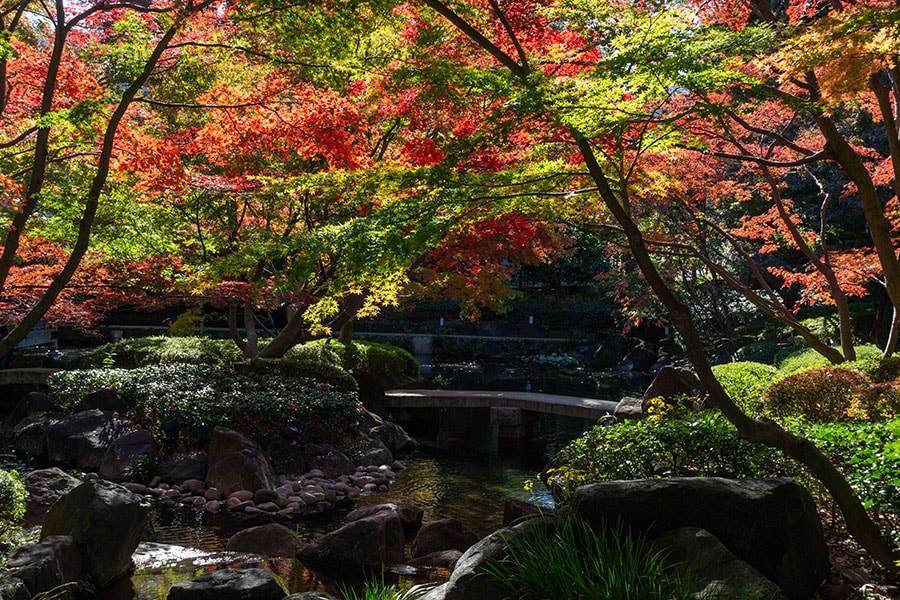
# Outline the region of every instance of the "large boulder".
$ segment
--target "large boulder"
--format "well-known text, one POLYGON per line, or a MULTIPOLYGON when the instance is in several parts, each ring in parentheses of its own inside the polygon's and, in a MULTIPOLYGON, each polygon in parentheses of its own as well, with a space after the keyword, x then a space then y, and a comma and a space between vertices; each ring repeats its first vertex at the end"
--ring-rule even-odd
MULTIPOLYGON (((679 398, 692 398, 698 396, 701 392, 702 387, 698 379, 691 370, 682 367, 664 366, 659 371, 656 376, 643 395, 642 411, 646 414, 647 410, 647 401, 653 398, 662 397, 668 403, 674 405, 679 398)), ((687 400, 685 405, 689 408, 693 408, 692 401, 687 400)))
POLYGON ((225 495, 241 490, 274 489, 277 485, 277 477, 260 446, 248 438, 232 430, 218 426, 213 429, 208 458, 209 463, 206 481, 208 487, 217 489, 225 495))
POLYGON ((74 466, 87 471, 98 471, 112 441, 133 430, 134 424, 112 412, 95 409, 77 413, 49 426, 47 430, 47 458, 54 463, 74 466))
POLYGON ((737 480, 718 478, 670 478, 660 479, 605 482, 579 487, 570 498, 571 507, 595 528, 619 521, 635 530, 656 536, 680 527, 693 526, 705 529, 720 540, 731 552, 777 584, 791 600, 808 600, 829 572, 829 560, 821 525, 814 502, 805 488, 790 478, 737 480))
POLYGON ((15 451, 19 454, 32 458, 47 458, 47 437, 49 427, 57 421, 53 419, 48 419, 41 415, 32 415, 22 420, 14 426, 13 431, 15 438, 15 451))
POLYGON ((32 596, 47 592, 66 583, 78 581, 82 575, 82 555, 73 538, 69 536, 54 535, 46 537, 35 543, 24 544, 13 550, 8 557, 8 566, 11 575, 22 580, 32 596))
POLYGON ((96 410, 115 412, 124 412, 133 407, 122 399, 116 390, 112 388, 103 388, 105 389, 96 390, 86 394, 74 409, 76 413, 88 410, 96 410))
POLYGON ((764 577, 749 564, 735 557, 720 541, 707 531, 696 527, 686 527, 673 530, 654 540, 652 546, 664 556, 666 564, 685 579, 691 587, 694 597, 709 600, 731 600, 737 598, 763 598, 767 600, 787 600, 785 594, 775 583, 764 577))
POLYGON ((45 516, 40 539, 55 535, 71 536, 81 551, 86 573, 98 587, 103 587, 127 572, 131 566, 131 556, 141 540, 149 514, 150 506, 141 497, 116 484, 102 480, 92 480, 81 484, 59 499, 45 516))
POLYGON ((513 526, 502 529, 480 540, 466 550, 456 563, 452 575, 448 582, 429 591, 421 600, 494 600, 507 597, 508 593, 500 581, 485 572, 484 568, 487 564, 499 562, 508 556, 507 542, 515 537, 528 534, 536 527, 546 527, 545 519, 532 519, 513 526))
POLYGON ((405 539, 402 522, 396 513, 388 511, 351 522, 302 549, 298 558, 338 570, 358 573, 381 570, 387 565, 401 563, 404 557, 405 539))
POLYGON ((159 476, 161 481, 172 484, 180 484, 187 480, 193 479, 205 481, 207 476, 209 462, 207 454, 198 454, 176 453, 165 459, 159 468, 159 476))
POLYGON ((31 526, 36 526, 42 523, 46 514, 58 499, 82 483, 80 479, 73 477, 57 467, 32 471, 24 475, 22 479, 27 492, 25 522, 31 526))
POLYGON ((405 504, 383 503, 363 506, 355 509, 349 513, 346 518, 348 522, 356 521, 362 519, 385 513, 395 513, 400 519, 406 536, 408 540, 412 540, 420 528, 422 524, 424 513, 424 509, 411 505, 405 504))
POLYGON ((205 574, 185 582, 175 584, 171 587, 166 600, 281 600, 285 597, 285 593, 276 581, 270 569, 224 569, 205 574))
POLYGON ((479 540, 478 536, 460 520, 453 518, 434 521, 425 525, 420 529, 413 542, 411 550, 412 556, 419 557, 436 552, 453 549, 464 552, 479 540))
POLYGON ((30 392, 23 397, 6 419, 4 423, 3 431, 8 432, 13 431, 14 427, 24 419, 32 415, 41 413, 58 411, 59 407, 54 402, 52 398, 47 394, 40 392, 30 392))
POLYGON ((356 465, 347 455, 343 453, 333 446, 326 444, 306 444, 303 449, 304 457, 308 470, 320 470, 327 478, 337 478, 342 475, 348 475, 354 473, 356 465))
POLYGON ((137 429, 113 440, 110 444, 99 467, 99 473, 101 477, 114 481, 124 481, 132 477, 133 468, 136 460, 144 459, 154 456, 157 450, 157 444, 152 434, 147 429, 137 429))
POLYGON ((225 549, 229 551, 254 553, 264 556, 294 558, 301 549, 302 544, 292 530, 285 526, 277 523, 272 523, 241 530, 229 539, 225 549))

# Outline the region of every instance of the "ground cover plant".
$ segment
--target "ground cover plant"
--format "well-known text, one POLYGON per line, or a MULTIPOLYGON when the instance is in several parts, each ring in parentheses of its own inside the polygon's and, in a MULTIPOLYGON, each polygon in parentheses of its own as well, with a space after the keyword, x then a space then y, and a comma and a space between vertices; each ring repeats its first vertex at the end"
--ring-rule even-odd
MULTIPOLYGON (((21 528, 20 521, 25 514, 27 493, 25 487, 16 470, 9 471, 0 469, 0 555, 4 556, 8 550, 17 545, 21 536, 21 528)), ((2 560, 0 560, 0 566, 2 566, 2 560)))

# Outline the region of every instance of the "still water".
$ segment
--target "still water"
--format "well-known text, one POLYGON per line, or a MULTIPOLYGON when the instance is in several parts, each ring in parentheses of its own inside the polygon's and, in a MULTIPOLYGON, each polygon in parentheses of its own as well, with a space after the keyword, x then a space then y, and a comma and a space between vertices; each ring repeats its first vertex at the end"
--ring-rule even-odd
MULTIPOLYGON (((589 420, 543 414, 534 437, 526 440, 500 439, 496 426, 490 423, 489 409, 410 409, 401 423, 420 444, 418 452, 406 460, 407 468, 400 473, 388 492, 357 500, 356 505, 389 502, 413 504, 424 509, 424 521, 454 517, 466 522, 479 537, 487 535, 502 525, 503 502, 510 496, 551 508, 553 500, 536 475, 559 449, 593 425, 589 420), (535 482, 531 493, 523 488, 526 479, 535 482)), ((193 511, 156 511, 152 514, 157 543, 178 545, 179 549, 146 545, 135 556, 136 574, 100 595, 101 600, 163 600, 173 584, 218 568, 252 566, 272 569, 292 593, 322 589, 340 598, 342 585, 359 585, 337 574, 313 570, 294 560, 262 558, 223 552, 225 543, 237 528, 203 518, 193 511)), ((601 379, 577 369, 564 372, 557 365, 530 363, 480 363, 465 362, 437 365, 423 364, 422 377, 440 387, 463 389, 521 390, 582 396, 615 401, 624 395, 641 392, 646 380, 612 377, 601 379)), ((293 524, 300 539, 309 542, 342 525, 349 506, 325 516, 293 524)))

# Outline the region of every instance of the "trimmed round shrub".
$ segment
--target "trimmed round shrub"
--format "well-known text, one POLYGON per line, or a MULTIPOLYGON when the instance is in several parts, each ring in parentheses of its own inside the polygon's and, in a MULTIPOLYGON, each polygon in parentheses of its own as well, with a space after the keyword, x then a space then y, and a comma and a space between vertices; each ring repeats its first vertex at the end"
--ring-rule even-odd
POLYGON ((882 357, 871 371, 866 372, 875 383, 883 383, 893 381, 900 378, 900 356, 892 354, 886 357, 882 357))
POLYGON ((342 391, 354 392, 358 390, 358 384, 351 374, 342 368, 313 358, 305 358, 301 353, 290 357, 277 359, 255 359, 247 362, 248 372, 298 378, 307 378, 326 383, 342 391))
POLYGON ((747 362, 760 363, 770 365, 774 364, 776 354, 782 349, 776 342, 764 341, 762 342, 755 342, 742 347, 736 351, 734 356, 736 361, 741 362, 747 362))
POLYGON ((763 393, 779 378, 779 372, 774 366, 757 362, 734 362, 713 366, 712 370, 717 379, 732 399, 747 413, 753 415, 759 415, 764 412, 763 393))
MULTIPOLYGON (((775 358, 775 366, 786 376, 800 372, 821 367, 834 366, 823 356, 811 348, 803 348, 793 347, 780 351, 775 358)), ((882 352, 875 346, 871 344, 855 346, 856 360, 851 363, 842 363, 841 367, 865 371, 881 360, 882 352)))
POLYGON ((858 390, 851 402, 848 413, 851 418, 859 420, 872 421, 880 421, 897 418, 900 414, 900 381, 891 381, 880 383, 875 383, 858 390))
POLYGON ((849 416, 848 411, 857 392, 870 384, 869 378, 864 374, 854 370, 830 367, 825 367, 800 372, 785 378, 771 386, 763 396, 766 413, 779 418, 798 417, 810 422, 825 423, 847 420, 849 416))
POLYGON ((105 366, 110 367, 133 368, 155 364, 227 364, 242 360, 242 353, 231 339, 212 339, 201 336, 182 337, 148 336, 149 337, 130 338, 98 347, 83 357, 83 365, 87 367, 96 367, 105 366))

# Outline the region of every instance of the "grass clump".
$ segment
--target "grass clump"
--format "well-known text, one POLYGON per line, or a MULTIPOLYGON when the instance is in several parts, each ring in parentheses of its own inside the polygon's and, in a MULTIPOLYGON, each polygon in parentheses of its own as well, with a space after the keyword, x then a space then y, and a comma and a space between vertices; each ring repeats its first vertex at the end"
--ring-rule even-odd
POLYGON ((423 584, 413 585, 405 588, 399 585, 391 585, 386 583, 382 574, 382 578, 371 579, 366 581, 361 592, 345 586, 342 588, 341 593, 343 600, 417 600, 425 595, 432 586, 427 584, 423 584))
POLYGON ((485 571, 503 586, 511 600, 584 600, 601 598, 605 600, 677 600, 694 598, 689 581, 666 568, 663 555, 650 549, 644 537, 633 535, 620 525, 595 532, 583 518, 567 511, 553 522, 541 523, 506 539, 507 557, 489 564, 485 571))

